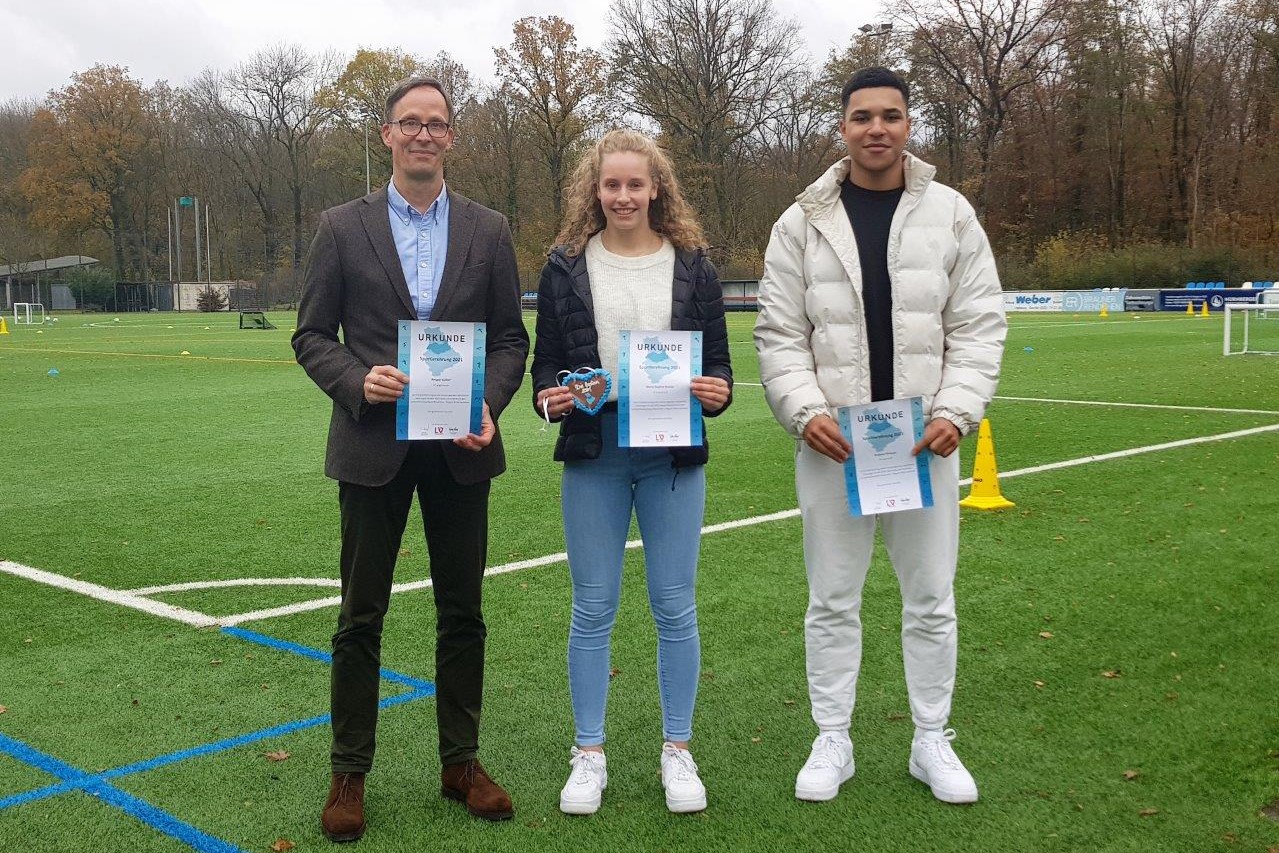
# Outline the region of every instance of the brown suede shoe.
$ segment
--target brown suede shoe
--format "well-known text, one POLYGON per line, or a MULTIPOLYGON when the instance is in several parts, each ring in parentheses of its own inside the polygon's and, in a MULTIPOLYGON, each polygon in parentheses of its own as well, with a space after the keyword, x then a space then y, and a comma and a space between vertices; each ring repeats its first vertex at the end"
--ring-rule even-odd
POLYGON ((465 803, 468 811, 473 815, 491 821, 510 819, 513 815, 513 804, 507 792, 490 777, 476 758, 463 763, 448 765, 443 768, 441 776, 441 795, 465 803))
POLYGON ((324 835, 330 840, 336 842, 347 842, 361 839, 366 827, 364 810, 365 773, 338 773, 334 772, 332 776, 330 791, 321 815, 321 824, 324 835))

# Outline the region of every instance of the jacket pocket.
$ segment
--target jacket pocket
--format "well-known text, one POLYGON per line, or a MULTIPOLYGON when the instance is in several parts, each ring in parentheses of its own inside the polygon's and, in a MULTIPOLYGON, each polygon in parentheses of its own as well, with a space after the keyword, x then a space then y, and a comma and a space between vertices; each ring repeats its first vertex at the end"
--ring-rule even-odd
POLYGON ((557 440, 554 452, 553 459, 560 462, 590 460, 598 459, 602 451, 602 440, 601 435, 589 432, 579 433, 561 433, 557 440))

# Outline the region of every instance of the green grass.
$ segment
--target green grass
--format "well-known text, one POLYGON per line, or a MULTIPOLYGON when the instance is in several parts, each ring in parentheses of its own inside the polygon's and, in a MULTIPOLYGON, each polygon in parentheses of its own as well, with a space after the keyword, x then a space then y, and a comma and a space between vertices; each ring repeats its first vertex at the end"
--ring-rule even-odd
MULTIPOLYGON (((629 551, 609 704, 610 786, 598 816, 571 820, 556 809, 572 732, 564 663, 570 590, 563 563, 494 577, 485 584, 490 640, 482 755, 517 800, 515 821, 485 826, 438 796, 434 706, 426 699, 383 711, 364 851, 575 849, 716 850, 795 849, 1069 851, 1264 851, 1279 844, 1279 825, 1258 815, 1279 793, 1279 613, 1276 609, 1279 432, 1014 477, 1002 484, 1014 510, 964 514, 959 577, 960 667, 952 725, 983 795, 974 807, 944 807, 905 772, 911 728, 901 671, 899 597, 889 564, 877 554, 865 596, 866 649, 855 721, 858 775, 831 804, 796 803, 792 783, 813 735, 804 680, 802 619, 806 596, 798 518, 706 536, 699 582, 704 665, 694 748, 711 796, 707 813, 676 818, 665 811, 656 774, 660 724, 641 553, 629 551)), ((336 487, 321 474, 329 404, 291 360, 289 314, 274 314, 277 331, 238 331, 226 315, 62 316, 56 325, 0 337, 1 558, 118 589, 239 577, 336 576, 336 487)), ((0 573, 0 732, 93 772, 325 712, 328 693, 325 665, 0 573)), ((1220 357, 1220 319, 1013 315, 1001 395, 1279 411, 1279 359, 1220 357)), ((118 787, 248 851, 288 837, 302 850, 329 849, 316 824, 327 776, 328 732, 323 726, 116 780, 118 787), (278 748, 292 757, 275 764, 262 755, 278 748)), ((1278 423, 1279 416, 996 400, 990 409, 1001 471, 1278 423)), ((760 389, 742 384, 726 417, 710 422, 708 524, 794 508, 792 445, 770 417, 760 389)), ((534 417, 525 387, 501 421, 511 469, 493 485, 491 565, 562 551, 553 432, 534 417)), ((189 850, 87 795, 73 793, 0 811, 0 850, 189 850)), ((435 618, 429 590, 398 595, 386 626, 384 666, 430 680, 435 618)), ((220 616, 336 594, 322 587, 241 587, 160 594, 157 599, 220 616)), ((245 626, 304 646, 326 649, 335 623, 331 607, 245 626)), ((0 755, 0 798, 50 784, 50 776, 0 755)), ((758 382, 747 314, 729 319, 738 381, 758 382)), ((398 580, 427 576, 421 526, 410 523, 398 580)))

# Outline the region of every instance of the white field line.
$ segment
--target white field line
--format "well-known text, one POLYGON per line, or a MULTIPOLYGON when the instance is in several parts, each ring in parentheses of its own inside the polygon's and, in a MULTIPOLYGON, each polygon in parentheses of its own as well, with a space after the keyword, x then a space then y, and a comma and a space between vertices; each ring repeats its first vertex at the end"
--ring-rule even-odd
POLYGON ((146 587, 123 591, 127 594, 142 596, 217 588, 251 586, 312 586, 340 588, 341 580, 334 578, 309 578, 293 577, 291 578, 246 578, 188 582, 159 586, 146 587))
MULTIPOLYGON (((142 590, 120 591, 5 561, 0 561, 0 571, 168 618, 198 627, 229 626, 287 616, 341 605, 339 596, 316 599, 279 607, 231 615, 219 618, 150 600, 139 594, 142 590)), ((1279 424, 1265 426, 1163 443, 1001 472, 1000 477, 1005 479, 1202 444, 1237 439, 1270 432, 1279 432, 1279 424)), ((701 529, 704 535, 799 517, 798 508, 706 526, 701 529)), ((296 581, 316 583, 313 579, 286 578, 282 579, 243 579, 210 582, 199 585, 178 584, 167 587, 143 588, 158 592, 185 589, 258 585, 284 585, 296 581)), ((568 554, 561 552, 536 558, 499 565, 486 570, 485 575, 490 576, 565 562, 568 554)), ((431 580, 425 580, 393 585, 392 593, 407 592, 431 587, 431 580)), ((630 540, 624 545, 628 550, 642 547, 641 540, 630 540)), ((972 484, 971 477, 959 482, 960 487, 972 484)))
POLYGON ((1252 414, 1272 416, 1279 416, 1279 411, 1235 408, 1205 407, 1121 402, 1039 398, 996 395, 995 400, 1038 403, 1135 408, 1212 413, 1241 414, 1252 414))
MULTIPOLYGON (((1263 433, 1279 431, 1279 424, 1208 436, 1181 440, 1024 468, 1000 473, 1000 478, 1010 478, 1048 471, 1207 443, 1235 439, 1263 433)), ((234 625, 340 605, 340 596, 225 617, 218 621, 225 625, 234 625)), ((714 533, 798 517, 801 513, 797 508, 780 512, 711 525, 702 528, 702 534, 714 533)), ((554 564, 567 561, 567 554, 562 552, 543 557, 494 567, 485 571, 486 577, 524 569, 554 564)), ((402 592, 430 587, 431 581, 425 580, 393 586, 393 592, 402 592)), ((625 546, 627 550, 642 547, 641 540, 629 540, 625 546)), ((961 487, 970 485, 973 479, 965 478, 958 483, 961 487)))
MULTIPOLYGON (((1190 411, 1208 413, 1237 414, 1251 414, 1271 416, 1279 416, 1279 410, 1268 410, 1218 407, 1205 407, 1125 402, 1079 400, 996 395, 994 399, 1003 401, 1107 407, 1134 408, 1177 411, 1190 411)), ((734 387, 744 386, 762 388, 762 383, 735 382, 734 387)))
MULTIPOLYGON (((246 622, 257 621, 340 605, 341 601, 340 597, 331 597, 302 602, 295 604, 227 616, 219 620, 220 624, 227 626, 238 625, 246 622)), ((565 551, 540 557, 504 564, 486 569, 485 577, 565 562, 567 558, 565 551)), ((392 594, 418 590, 431 587, 433 582, 428 579, 392 585, 392 594)), ((639 540, 631 540, 624 545, 628 549, 639 548, 643 543, 639 540)))
POLYGON ((9 561, 0 561, 0 571, 13 575, 85 595, 89 597, 163 617, 197 627, 211 627, 219 624, 219 620, 213 616, 159 602, 128 592, 117 590, 29 567, 9 561))
MULTIPOLYGON (((224 626, 233 626, 245 623, 287 616, 330 607, 337 607, 341 605, 341 596, 334 596, 321 599, 316 599, 305 601, 290 605, 265 609, 223 617, 218 620, 218 624, 224 626)), ((393 585, 392 593, 401 592, 406 590, 395 588, 400 585, 393 585)), ((427 580, 425 584, 430 585, 427 580)))
MULTIPOLYGON (((1080 465, 1123 458, 1208 443, 1236 439, 1271 432, 1279 432, 1279 423, 1253 428, 1208 436, 1180 440, 1142 447, 1040 465, 999 473, 1000 478, 1008 478, 1079 466, 1080 465)), ((971 477, 960 483, 964 485, 971 483, 971 477)))

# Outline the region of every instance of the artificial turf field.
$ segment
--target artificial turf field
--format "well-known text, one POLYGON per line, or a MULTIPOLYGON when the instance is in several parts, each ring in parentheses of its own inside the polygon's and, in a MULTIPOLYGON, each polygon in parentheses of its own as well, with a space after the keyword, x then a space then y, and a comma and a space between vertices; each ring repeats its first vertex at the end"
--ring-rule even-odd
MULTIPOLYGON (((901 670, 899 593, 881 550, 865 588, 865 655, 853 728, 858 773, 833 802, 817 805, 794 800, 793 779, 813 736, 805 687, 802 626, 806 597, 799 518, 756 519, 794 509, 792 444, 771 418, 759 387, 748 314, 729 315, 737 386, 733 408, 711 423, 706 524, 758 520, 704 535, 698 593, 704 668, 692 746, 710 794, 706 813, 679 817, 666 812, 656 768, 661 734, 641 550, 628 551, 626 589, 616 631, 609 713, 610 784, 597 816, 571 819, 557 810, 572 734, 564 661, 571 586, 562 552, 553 434, 533 416, 526 386, 500 421, 511 467, 492 491, 489 565, 509 570, 485 582, 489 645, 481 757, 517 802, 514 821, 486 825, 439 796, 432 686, 434 619, 420 525, 408 527, 384 641, 384 702, 362 851, 579 849, 953 851, 1279 851, 1279 358, 1221 356, 1221 318, 1013 314, 999 397, 990 408, 1004 492, 1015 509, 963 515, 959 577, 960 663, 952 722, 956 748, 979 782, 981 801, 965 808, 940 804, 906 772, 911 726, 901 670)), ((300 851, 330 849, 317 824, 328 778, 326 649, 336 622, 337 487, 321 475, 329 403, 291 360, 291 314, 271 314, 278 331, 238 331, 233 315, 70 315, 0 337, 0 806, 0 851, 264 851, 286 839, 300 851), (261 582, 310 578, 312 585, 261 582)), ((967 477, 975 448, 970 438, 960 448, 967 477)))

